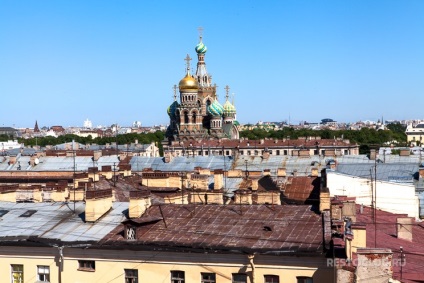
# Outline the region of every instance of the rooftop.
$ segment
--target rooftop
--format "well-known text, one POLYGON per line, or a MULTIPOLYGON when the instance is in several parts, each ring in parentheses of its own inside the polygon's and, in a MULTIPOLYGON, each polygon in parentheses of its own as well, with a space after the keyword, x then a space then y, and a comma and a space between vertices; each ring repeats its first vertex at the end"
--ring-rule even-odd
POLYGON ((124 239, 123 235, 124 225, 122 224, 104 238, 102 244, 120 245, 144 245, 171 249, 176 247, 184 249, 219 250, 238 250, 242 252, 251 252, 302 253, 323 254, 323 232, 321 216, 311 211, 311 206, 304 205, 298 206, 239 205, 180 205, 166 204, 161 206, 157 205, 150 207, 142 217, 132 220, 134 225, 137 226, 136 240, 132 242, 124 239))

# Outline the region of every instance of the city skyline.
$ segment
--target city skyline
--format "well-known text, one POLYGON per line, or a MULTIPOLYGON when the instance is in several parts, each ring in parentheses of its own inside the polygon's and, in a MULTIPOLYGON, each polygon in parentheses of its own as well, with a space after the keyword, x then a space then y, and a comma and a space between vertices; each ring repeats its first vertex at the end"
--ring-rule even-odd
MULTIPOLYGON (((298 1, 245 2, 181 3, 125 2, 80 1, 66 2, 2 1, 0 12, 0 87, 2 98, 2 126, 33 127, 37 119, 40 126, 80 126, 87 117, 94 125, 129 124, 139 120, 143 125, 168 124, 170 119, 165 111, 173 99, 173 85, 184 77, 186 54, 195 59, 194 48, 199 41, 198 26, 204 27, 203 41, 208 48, 205 58, 207 68, 218 88, 219 102, 225 102, 225 86, 229 85, 240 123, 255 123, 259 121, 291 121, 294 125, 301 121, 318 122, 325 117, 338 121, 355 122, 361 120, 377 120, 381 117, 390 120, 421 119, 420 96, 424 89, 422 78, 424 74, 424 37, 422 13, 424 3, 417 1, 359 1, 351 2, 323 1, 318 2, 298 1)), ((191 63, 193 73, 195 65, 194 59, 191 63)))

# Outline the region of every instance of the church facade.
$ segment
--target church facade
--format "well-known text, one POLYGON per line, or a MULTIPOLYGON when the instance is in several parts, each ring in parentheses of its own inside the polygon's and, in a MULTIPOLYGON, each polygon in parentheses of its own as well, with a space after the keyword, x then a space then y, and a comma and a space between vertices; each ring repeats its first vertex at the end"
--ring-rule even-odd
POLYGON ((174 85, 174 100, 167 110, 170 119, 170 123, 166 132, 166 136, 169 143, 177 141, 194 141, 224 139, 239 139, 239 133, 236 118, 236 109, 233 104, 229 100, 229 89, 228 84, 225 88, 226 94, 226 102, 222 105, 218 100, 216 84, 212 84, 212 77, 208 73, 206 68, 205 57, 207 49, 206 45, 202 41, 202 35, 199 41, 195 48, 198 59, 196 73, 192 74, 190 68, 190 60, 192 60, 188 54, 186 58, 186 73, 185 77, 181 79, 178 86, 179 96, 179 102, 177 99, 177 87, 174 85))

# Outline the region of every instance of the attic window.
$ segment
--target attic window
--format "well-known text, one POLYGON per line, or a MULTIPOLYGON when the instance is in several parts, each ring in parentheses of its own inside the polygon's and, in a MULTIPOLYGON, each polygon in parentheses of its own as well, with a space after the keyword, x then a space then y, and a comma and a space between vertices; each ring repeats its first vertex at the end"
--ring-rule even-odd
POLYGON ((37 210, 27 210, 27 211, 20 215, 19 217, 29 217, 33 215, 33 214, 37 212, 37 210))
POLYGON ((272 228, 269 226, 264 226, 263 229, 265 231, 272 231, 272 228))
POLYGON ((136 240, 136 231, 135 227, 131 226, 127 226, 125 230, 125 236, 127 240, 136 240))
POLYGON ((10 211, 6 210, 0 210, 0 217, 1 217, 8 213, 10 211))

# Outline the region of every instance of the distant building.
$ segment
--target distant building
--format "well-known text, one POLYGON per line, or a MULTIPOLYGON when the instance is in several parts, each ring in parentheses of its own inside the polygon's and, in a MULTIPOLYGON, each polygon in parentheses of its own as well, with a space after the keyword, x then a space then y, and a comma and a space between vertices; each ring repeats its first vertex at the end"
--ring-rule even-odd
POLYGON ((170 118, 170 124, 166 132, 169 143, 173 141, 179 141, 198 140, 208 138, 219 139, 223 138, 228 139, 237 139, 239 136, 236 119, 236 109, 229 99, 229 87, 225 86, 226 94, 226 100, 224 105, 219 104, 216 84, 212 84, 212 77, 208 74, 204 60, 207 48, 202 41, 202 36, 200 36, 200 41, 195 48, 198 59, 196 74, 192 75, 190 71, 190 62, 191 58, 187 54, 186 60, 187 64, 185 77, 179 83, 179 88, 180 100, 177 102, 177 87, 174 85, 174 102, 168 107, 167 112, 170 118))
POLYGON ((15 137, 18 135, 19 131, 17 129, 10 127, 0 127, 0 135, 7 135, 15 137))
POLYGON ((415 126, 414 126, 411 124, 408 125, 406 129, 407 141, 407 142, 412 144, 413 145, 421 145, 423 144, 424 130, 424 123, 420 123, 415 126))

